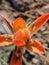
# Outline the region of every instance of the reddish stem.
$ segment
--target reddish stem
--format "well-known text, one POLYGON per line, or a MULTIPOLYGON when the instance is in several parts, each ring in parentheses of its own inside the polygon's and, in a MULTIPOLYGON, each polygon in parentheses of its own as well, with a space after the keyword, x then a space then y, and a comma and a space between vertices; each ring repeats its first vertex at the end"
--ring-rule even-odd
POLYGON ((10 63, 10 65, 22 65, 22 48, 16 48, 14 52, 13 53, 10 63))

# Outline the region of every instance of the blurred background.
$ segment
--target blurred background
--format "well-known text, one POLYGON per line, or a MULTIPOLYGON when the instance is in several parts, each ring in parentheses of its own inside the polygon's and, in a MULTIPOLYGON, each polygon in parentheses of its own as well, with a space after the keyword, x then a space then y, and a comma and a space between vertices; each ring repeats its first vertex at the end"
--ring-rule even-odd
MULTIPOLYGON (((7 20, 8 18, 11 22, 12 23, 17 17, 21 17, 25 19, 26 23, 28 24, 32 22, 40 16, 44 14, 45 13, 49 13, 49 0, 0 0, 0 13, 4 15, 6 18, 7 16, 7 20)), ((22 59, 23 59, 23 63, 22 61, 23 65, 49 65, 49 21, 33 36, 34 40, 35 38, 39 40, 43 45, 45 47, 46 51, 45 55, 38 55, 29 51, 26 49, 23 50, 23 54, 24 52, 22 59)), ((15 46, 11 46, 7 47, 0 47, 0 65, 9 65, 10 58, 8 57, 10 57, 12 53, 15 48, 15 46)), ((0 16, 0 34, 2 34, 6 33, 11 34, 12 33, 10 29, 9 31, 9 29, 5 23, 2 22, 4 21, 0 16), (8 32, 7 30, 8 28, 8 32)))

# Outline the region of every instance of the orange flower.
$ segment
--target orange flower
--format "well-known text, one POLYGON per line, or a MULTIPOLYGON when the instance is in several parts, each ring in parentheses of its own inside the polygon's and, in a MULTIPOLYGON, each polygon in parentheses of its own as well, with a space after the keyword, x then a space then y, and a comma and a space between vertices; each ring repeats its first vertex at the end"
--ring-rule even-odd
POLYGON ((21 29, 17 31, 14 35, 14 42, 17 46, 25 46, 26 44, 26 42, 29 38, 30 40, 30 32, 28 30, 24 29, 21 29), (18 42, 19 40, 19 44, 18 42), (25 43, 22 43, 23 42, 25 43), (22 45, 20 45, 20 44, 21 44, 22 45))
POLYGON ((47 21, 49 18, 49 14, 47 14, 49 13, 45 14, 37 19, 38 20, 34 20, 36 21, 32 23, 26 28, 26 24, 23 18, 20 17, 16 19, 13 23, 13 25, 3 16, 0 14, 0 15, 6 22, 10 28, 10 29, 14 30, 15 33, 12 35, 7 34, 9 35, 0 35, 0 46, 5 46, 12 45, 14 43, 19 47, 23 46, 21 47, 26 46, 27 49, 29 49, 29 50, 39 54, 44 54, 45 52, 45 50, 41 43, 34 39, 30 42, 31 39, 31 35, 35 34, 47 21), (9 36, 9 39, 6 37, 9 36), (33 25, 34 25, 34 26, 33 27, 33 25), (12 38, 12 39, 11 40, 11 38, 12 38), (10 41, 9 42, 9 40, 10 40, 10 41), (6 43, 7 43, 7 44, 6 45, 6 43), (30 44, 31 44, 31 45, 30 46, 30 44), (28 46, 29 46, 30 47, 28 47, 28 46))

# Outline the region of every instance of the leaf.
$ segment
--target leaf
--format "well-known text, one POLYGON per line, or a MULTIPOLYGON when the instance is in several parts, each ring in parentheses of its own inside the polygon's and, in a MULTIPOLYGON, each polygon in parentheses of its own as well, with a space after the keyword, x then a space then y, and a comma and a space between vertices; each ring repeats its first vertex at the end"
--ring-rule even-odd
POLYGON ((16 19, 13 23, 13 28, 15 32, 19 29, 22 29, 26 27, 26 24, 23 18, 20 17, 16 19))

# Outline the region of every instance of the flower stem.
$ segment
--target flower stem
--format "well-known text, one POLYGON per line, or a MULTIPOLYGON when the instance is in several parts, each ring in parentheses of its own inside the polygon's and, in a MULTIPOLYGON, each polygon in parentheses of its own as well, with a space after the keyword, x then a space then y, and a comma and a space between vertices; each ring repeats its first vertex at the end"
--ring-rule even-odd
POLYGON ((10 65, 22 65, 22 48, 16 48, 14 52, 13 53, 11 60, 10 65))

